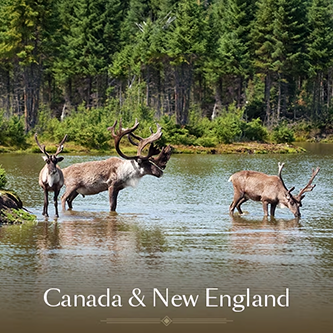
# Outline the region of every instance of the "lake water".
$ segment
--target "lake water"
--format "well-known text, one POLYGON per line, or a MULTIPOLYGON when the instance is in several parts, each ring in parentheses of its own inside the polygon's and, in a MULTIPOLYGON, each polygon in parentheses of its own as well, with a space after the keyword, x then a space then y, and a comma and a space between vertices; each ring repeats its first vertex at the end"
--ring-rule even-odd
MULTIPOLYGON (((15 189, 26 207, 37 216, 37 223, 0 227, 0 309, 1 331, 22 332, 136 332, 177 331, 244 332, 328 332, 333 330, 333 171, 333 144, 306 144, 307 153, 295 155, 172 155, 163 177, 159 179, 151 176, 144 176, 136 188, 127 188, 119 193, 117 214, 110 214, 107 192, 93 196, 79 197, 73 202, 73 211, 60 212, 60 217, 55 221, 53 203, 49 205, 50 218, 46 221, 42 215, 43 193, 38 184, 38 174, 44 163, 40 155, 0 154, 0 163, 7 171, 9 188, 15 189), (231 217, 228 211, 233 195, 232 183, 227 182, 231 174, 242 169, 255 170, 277 175, 279 161, 284 162, 283 177, 288 188, 295 186, 295 194, 308 182, 313 166, 322 168, 314 181, 317 186, 303 199, 302 218, 298 221, 288 209, 277 208, 275 219, 264 219, 261 203, 246 202, 242 207, 246 215, 231 217), (288 297, 282 297, 281 306, 272 302, 258 307, 243 302, 244 308, 232 306, 241 298, 234 299, 234 295, 259 295, 257 299, 266 295, 282 296, 289 290, 289 304, 284 303, 288 297), (83 295, 87 300, 107 294, 107 289, 116 302, 107 307, 92 303, 73 305, 74 295, 83 295), (197 297, 196 303, 186 305, 182 295, 171 300, 175 294, 197 297), (131 305, 128 301, 139 288, 143 307, 135 297, 131 305), (231 304, 224 298, 223 306, 218 305, 220 294, 231 296, 231 304), (158 297, 157 291, 165 298, 167 288, 170 300, 167 304, 158 297), (47 298, 52 307, 45 304, 44 295, 50 288, 47 298), (211 299, 207 302, 207 288, 218 288, 210 291, 211 299)), ((61 168, 77 162, 104 159, 108 156, 65 156, 61 168)))

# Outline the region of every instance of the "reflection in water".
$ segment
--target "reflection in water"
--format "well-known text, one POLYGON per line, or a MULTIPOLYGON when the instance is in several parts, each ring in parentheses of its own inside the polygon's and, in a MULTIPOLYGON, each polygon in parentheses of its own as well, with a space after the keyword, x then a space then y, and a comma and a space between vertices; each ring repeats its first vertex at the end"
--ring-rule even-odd
MULTIPOLYGON (((37 215, 38 223, 0 227, 0 269, 3 286, 0 291, 0 311, 4 324, 23 326, 33 319, 36 330, 48 322, 48 329, 59 331, 61 322, 63 332, 77 331, 76 324, 90 331, 109 331, 114 328, 100 326, 100 320, 110 317, 162 317, 166 315, 177 317, 226 317, 235 320, 228 328, 229 332, 245 331, 247 326, 256 327, 256 331, 261 331, 257 321, 271 320, 273 326, 287 332, 294 321, 303 332, 314 329, 311 318, 316 317, 316 332, 324 332, 332 330, 329 311, 333 298, 333 231, 332 224, 333 202, 333 175, 329 172, 333 155, 323 150, 303 155, 279 156, 220 156, 172 156, 163 178, 146 177, 141 180, 137 188, 123 190, 119 197, 120 203, 118 214, 109 213, 107 193, 84 198, 77 198, 74 211, 60 212, 60 218, 45 220, 40 214, 44 196, 38 185, 38 173, 43 163, 39 155, 1 155, 1 163, 8 173, 9 187, 16 189, 26 207, 37 215), (43 302, 43 293, 52 286, 68 293, 103 293, 107 287, 125 296, 136 286, 145 293, 149 304, 149 292, 155 287, 185 294, 198 293, 203 300, 205 287, 215 287, 231 294, 242 293, 247 287, 257 293, 280 293, 288 287, 291 293, 291 307, 284 313, 275 309, 252 312, 248 310, 237 316, 229 309, 208 309, 201 304, 196 308, 163 308, 130 309, 127 305, 120 309, 64 310, 47 308, 43 302), (229 206, 233 196, 232 185, 227 181, 231 174, 242 169, 258 170, 270 174, 276 174, 278 161, 284 161, 289 168, 284 177, 287 186, 303 187, 311 167, 318 165, 322 168, 316 180, 317 186, 304 200, 301 220, 294 219, 289 210, 277 209, 275 218, 263 218, 261 203, 248 202, 246 216, 229 216, 229 206)), ((78 162, 105 157, 77 156, 65 156, 62 167, 78 162)), ((212 325, 210 331, 221 331, 221 327, 212 325)), ((267 325, 262 325, 262 331, 267 331, 267 325)))
POLYGON ((287 219, 283 218, 277 218, 270 216, 264 216, 260 219, 258 218, 250 219, 238 214, 234 214, 229 216, 230 217, 235 228, 248 228, 255 229, 259 228, 260 229, 271 228, 275 230, 281 230, 294 228, 301 227, 301 220, 298 218, 287 219))
POLYGON ((291 250, 289 246, 290 234, 293 234, 293 237, 297 237, 297 233, 301 236, 301 227, 299 219, 276 219, 273 217, 264 217, 261 219, 253 219, 249 220, 239 215, 231 215, 232 222, 230 244, 230 250, 238 253, 238 258, 241 254, 241 258, 249 257, 248 261, 252 265, 255 260, 251 257, 255 256, 261 261, 260 255, 274 255, 274 262, 278 264, 278 256, 284 253, 285 250, 291 250))

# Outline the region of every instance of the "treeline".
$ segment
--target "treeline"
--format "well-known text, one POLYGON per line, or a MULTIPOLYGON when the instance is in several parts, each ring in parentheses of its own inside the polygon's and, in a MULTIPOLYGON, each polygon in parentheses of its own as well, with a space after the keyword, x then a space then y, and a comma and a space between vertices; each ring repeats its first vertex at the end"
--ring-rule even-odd
POLYGON ((69 118, 78 113, 96 109, 103 110, 101 114, 110 114, 123 117, 127 121, 132 121, 134 116, 138 114, 144 119, 147 114, 159 119, 172 119, 183 129, 195 119, 199 120, 226 117, 241 110, 243 120, 249 121, 259 118, 271 129, 285 119, 301 119, 329 121, 332 113, 333 79, 333 5, 332 0, 165 0, 4 0, 0 3, 0 107, 5 118, 16 117, 24 119, 25 133, 36 128, 45 129, 45 122, 50 116, 59 120, 69 118))

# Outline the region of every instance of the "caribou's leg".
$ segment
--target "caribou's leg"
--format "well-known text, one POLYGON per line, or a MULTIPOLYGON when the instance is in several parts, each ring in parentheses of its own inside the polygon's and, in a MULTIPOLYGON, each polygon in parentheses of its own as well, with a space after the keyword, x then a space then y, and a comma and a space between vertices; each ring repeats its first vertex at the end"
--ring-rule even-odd
POLYGON ((263 201, 263 205, 264 215, 267 216, 268 216, 268 202, 267 201, 263 201))
POLYGON ((277 206, 278 205, 274 203, 274 205, 272 202, 270 210, 271 217, 272 215, 274 218, 275 215, 275 211, 277 206))
POLYGON ((65 211, 66 209, 66 201, 68 204, 69 209, 73 208, 72 207, 72 202, 76 197, 78 194, 76 191, 77 188, 75 187, 70 187, 66 186, 66 190, 65 192, 62 196, 61 200, 62 206, 62 210, 65 211))
POLYGON ((243 214, 243 211, 241 209, 241 205, 248 200, 249 199, 247 199, 244 197, 240 199, 236 207, 239 213, 239 214, 243 214))
MULTIPOLYGON (((241 201, 244 197, 243 198, 243 193, 241 193, 235 190, 234 194, 234 198, 232 203, 231 204, 229 208, 229 211, 232 215, 234 213, 234 209, 239 206, 242 202, 241 201)), ((240 208, 241 207, 237 208, 239 210, 240 208)))
POLYGON ((68 205, 68 208, 71 209, 73 208, 72 203, 75 198, 80 194, 75 190, 74 192, 73 190, 66 200, 68 205))
POLYGON ((114 187, 115 186, 110 186, 108 189, 109 194, 110 210, 111 211, 113 212, 116 211, 117 202, 118 192, 119 194, 119 189, 114 187))
POLYGON ((54 193, 54 202, 56 217, 59 217, 58 208, 58 197, 60 190, 55 190, 54 193))
POLYGON ((43 215, 46 217, 48 217, 48 192, 45 188, 44 191, 44 200, 43 215))

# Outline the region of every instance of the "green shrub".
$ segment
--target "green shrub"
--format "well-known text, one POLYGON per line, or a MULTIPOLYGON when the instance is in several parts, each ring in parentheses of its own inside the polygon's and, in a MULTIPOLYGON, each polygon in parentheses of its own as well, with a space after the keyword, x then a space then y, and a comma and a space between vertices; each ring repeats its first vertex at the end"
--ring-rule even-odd
POLYGON ((8 143, 11 145, 18 146, 22 146, 26 144, 26 138, 23 120, 19 117, 15 115, 11 117, 10 117, 8 121, 6 135, 7 133, 8 139, 8 143))
POLYGON ((22 147, 26 145, 26 138, 23 119, 15 115, 8 118, 5 117, 3 112, 0 111, 0 144, 3 145, 15 146, 22 147))
POLYGON ((50 119, 45 130, 45 136, 49 139, 58 142, 67 134, 69 141, 73 141, 85 147, 92 149, 105 149, 109 148, 110 138, 111 138, 110 134, 106 129, 113 124, 114 119, 110 119, 109 114, 106 109, 101 108, 85 109, 84 106, 80 106, 77 111, 74 111, 61 122, 55 118, 50 119))
POLYGON ((202 117, 204 118, 199 118, 194 122, 187 127, 189 129, 189 133, 197 137, 210 136, 214 135, 214 123, 206 117, 202 117))
POLYGON ((201 146, 204 147, 215 147, 218 143, 218 139, 215 137, 200 137, 195 141, 195 145, 201 146))
POLYGON ((266 128, 264 127, 260 118, 259 118, 251 120, 248 124, 244 122, 243 135, 245 139, 252 141, 259 141, 263 142, 267 140, 268 136, 268 132, 266 128))
POLYGON ((240 117, 237 115, 230 113, 227 114, 227 115, 219 117, 214 120, 214 123, 215 133, 219 142, 227 144, 236 141, 240 136, 242 134, 240 117))
POLYGON ((195 142, 196 138, 195 136, 190 134, 189 130, 186 127, 176 124, 174 117, 163 116, 161 119, 160 124, 162 127, 163 131, 163 135, 160 140, 159 143, 161 145, 165 145, 166 143, 173 144, 193 145, 195 142))
POLYGON ((7 182, 6 173, 5 171, 1 166, 0 164, 0 188, 2 188, 2 189, 6 186, 7 182))
POLYGON ((293 130, 289 128, 286 124, 279 124, 281 125, 277 126, 273 129, 272 136, 273 141, 277 143, 292 143, 294 140, 295 142, 294 134, 293 130))

